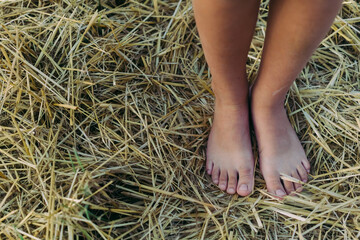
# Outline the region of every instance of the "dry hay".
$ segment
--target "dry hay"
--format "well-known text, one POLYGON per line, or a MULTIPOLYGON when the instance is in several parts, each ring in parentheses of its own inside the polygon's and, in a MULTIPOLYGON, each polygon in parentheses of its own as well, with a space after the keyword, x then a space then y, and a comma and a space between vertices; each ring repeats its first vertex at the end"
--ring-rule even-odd
MULTIPOLYGON (((331 30, 292 87, 286 102, 291 121, 303 143, 312 165, 311 177, 303 192, 295 197, 287 197, 282 203, 266 194, 264 181, 257 169, 255 192, 247 197, 231 196, 220 191, 205 173, 204 162, 206 139, 210 129, 214 98, 210 88, 210 77, 196 29, 190 0, 116 1, 94 1, 61 1, 1 0, 0 8, 0 239, 233 239, 355 239, 360 237, 360 165, 359 142, 360 118, 359 63, 360 45, 360 3, 352 0, 346 1, 331 30)), ((258 24, 249 55, 248 71, 251 81, 255 76, 263 43, 268 5, 266 0, 261 6, 258 24)))

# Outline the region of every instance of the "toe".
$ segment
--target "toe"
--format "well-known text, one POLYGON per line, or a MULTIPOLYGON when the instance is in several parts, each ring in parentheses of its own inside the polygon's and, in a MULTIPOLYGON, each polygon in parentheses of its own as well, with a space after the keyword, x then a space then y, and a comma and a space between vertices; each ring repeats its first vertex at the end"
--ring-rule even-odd
POLYGON ((307 182, 308 177, 308 173, 306 169, 305 170, 304 166, 300 165, 297 168, 298 175, 299 175, 301 179, 301 181, 306 182, 307 182))
POLYGON ((214 166, 212 170, 212 179, 215 184, 218 184, 219 182, 220 168, 216 166, 214 166))
POLYGON ((239 175, 239 179, 238 183, 237 192, 240 196, 246 196, 252 192, 254 178, 253 175, 253 170, 250 168, 246 168, 248 169, 239 169, 238 171, 239 175))
POLYGON ((283 184, 288 195, 289 194, 290 194, 295 191, 295 189, 294 185, 292 181, 284 180, 283 179, 283 184))
POLYGON ((227 187, 228 176, 226 175, 228 175, 226 170, 221 170, 220 174, 219 187, 221 190, 225 190, 227 187))
POLYGON ((266 178, 265 179, 267 187, 268 192, 277 196, 281 198, 285 196, 286 194, 286 192, 280 180, 280 176, 276 175, 273 175, 266 178))
POLYGON ((227 193, 232 194, 234 194, 236 190, 237 182, 237 173, 235 171, 232 171, 228 172, 228 180, 229 178, 227 189, 227 193))
POLYGON ((206 169, 207 173, 210 175, 211 174, 213 169, 213 164, 214 166, 213 162, 208 159, 207 158, 206 169))
POLYGON ((310 173, 310 164, 308 160, 306 159, 302 161, 302 164, 307 172, 310 173))
MULTIPOLYGON (((302 184, 298 183, 294 183, 295 190, 298 192, 301 192, 302 190, 302 184)), ((298 171, 294 172, 293 172, 291 176, 301 181, 301 178, 297 172, 298 171)))

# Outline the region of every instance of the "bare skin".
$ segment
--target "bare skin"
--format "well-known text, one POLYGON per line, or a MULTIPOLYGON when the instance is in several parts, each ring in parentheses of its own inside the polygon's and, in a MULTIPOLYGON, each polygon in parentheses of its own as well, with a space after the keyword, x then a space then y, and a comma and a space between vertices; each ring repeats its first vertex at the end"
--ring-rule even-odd
POLYGON ((260 169, 266 182, 268 192, 279 197, 282 197, 295 191, 301 192, 303 186, 299 183, 295 183, 286 180, 282 181, 280 177, 282 173, 305 182, 307 181, 307 176, 310 171, 310 165, 305 153, 299 140, 288 119, 284 108, 272 109, 253 108, 252 111, 254 125, 257 138, 258 148, 260 159, 260 169))
POLYGON ((283 105, 286 94, 295 79, 329 29, 337 12, 341 6, 341 0, 271 0, 268 24, 262 60, 257 78, 253 87, 250 100, 252 109, 248 109, 248 85, 246 77, 246 66, 247 54, 253 33, 260 1, 236 0, 193 0, 195 19, 206 58, 212 74, 212 88, 215 94, 215 105, 214 122, 208 139, 206 169, 220 189, 225 190, 230 194, 237 193, 244 197, 252 192, 254 178, 253 173, 254 165, 249 134, 249 112, 251 112, 260 154, 260 168, 266 182, 267 190, 272 194, 280 198, 296 190, 301 191, 301 184, 280 179, 281 174, 288 175, 306 183, 310 165, 300 142, 287 117, 283 105))
POLYGON ((310 164, 298 138, 287 117, 284 107, 284 101, 288 90, 312 54, 328 31, 343 1, 337 0, 271 0, 267 31, 260 69, 251 93, 251 112, 257 140, 260 157, 260 168, 265 180, 268 191, 275 196, 282 197, 296 190, 302 191, 301 184, 279 179, 282 173, 293 177, 304 182, 308 181, 307 176, 310 170, 310 164))
POLYGON ((207 146, 207 172, 212 175, 212 179, 215 184, 218 184, 221 190, 226 190, 229 194, 233 194, 236 192, 242 196, 246 196, 252 191, 254 179, 253 172, 254 163, 251 148, 251 143, 249 135, 248 106, 233 105, 226 105, 215 102, 215 108, 214 121, 209 138, 207 146))
POLYGON ((193 0, 193 6, 197 25, 204 52, 212 74, 212 88, 216 97, 215 106, 214 120, 207 146, 207 172, 212 175, 213 182, 230 194, 237 192, 240 196, 245 196, 252 192, 254 181, 254 164, 249 133, 248 84, 246 76, 246 67, 247 55, 253 34, 260 2, 256 0, 235 1, 231 0, 220 1, 216 0, 193 0), (238 14, 229 14, 234 11, 238 14), (237 32, 232 29, 239 29, 237 32))

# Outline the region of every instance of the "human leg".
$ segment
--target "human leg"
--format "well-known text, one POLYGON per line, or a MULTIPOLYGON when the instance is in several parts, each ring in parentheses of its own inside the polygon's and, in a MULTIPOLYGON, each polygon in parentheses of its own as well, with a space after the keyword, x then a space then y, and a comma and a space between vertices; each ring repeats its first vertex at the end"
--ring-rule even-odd
POLYGON ((264 47, 261 64, 257 78, 252 89, 251 98, 251 109, 260 155, 260 168, 266 182, 268 191, 273 194, 281 197, 297 189, 301 191, 301 185, 286 181, 281 184, 280 178, 281 172, 303 181, 307 181, 307 174, 311 168, 303 149, 296 135, 289 122, 283 105, 287 91, 329 29, 341 5, 342 0, 271 0, 264 47))
POLYGON ((208 139, 206 155, 207 161, 206 167, 208 174, 212 175, 213 182, 219 185, 220 189, 225 190, 230 194, 237 193, 244 196, 250 193, 253 187, 254 178, 253 173, 254 165, 249 134, 248 83, 246 76, 246 66, 247 56, 256 23, 259 5, 259 0, 193 0, 195 19, 206 59, 211 71, 212 77, 211 86, 215 95, 215 108, 213 125, 208 139))

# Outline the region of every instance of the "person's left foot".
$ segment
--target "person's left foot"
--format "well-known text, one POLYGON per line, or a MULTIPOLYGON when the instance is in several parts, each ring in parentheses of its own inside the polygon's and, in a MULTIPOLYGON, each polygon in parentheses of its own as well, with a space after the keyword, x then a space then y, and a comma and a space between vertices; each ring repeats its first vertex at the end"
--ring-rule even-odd
POLYGON ((295 191, 299 192, 303 189, 301 184, 286 180, 281 180, 281 174, 285 174, 306 183, 307 179, 307 176, 310 170, 310 166, 305 153, 298 138, 287 117, 285 109, 281 106, 277 108, 272 108, 264 107, 264 104, 256 105, 256 103, 251 107, 252 119, 255 130, 258 145, 260 168, 266 182, 268 192, 280 198, 295 191))

